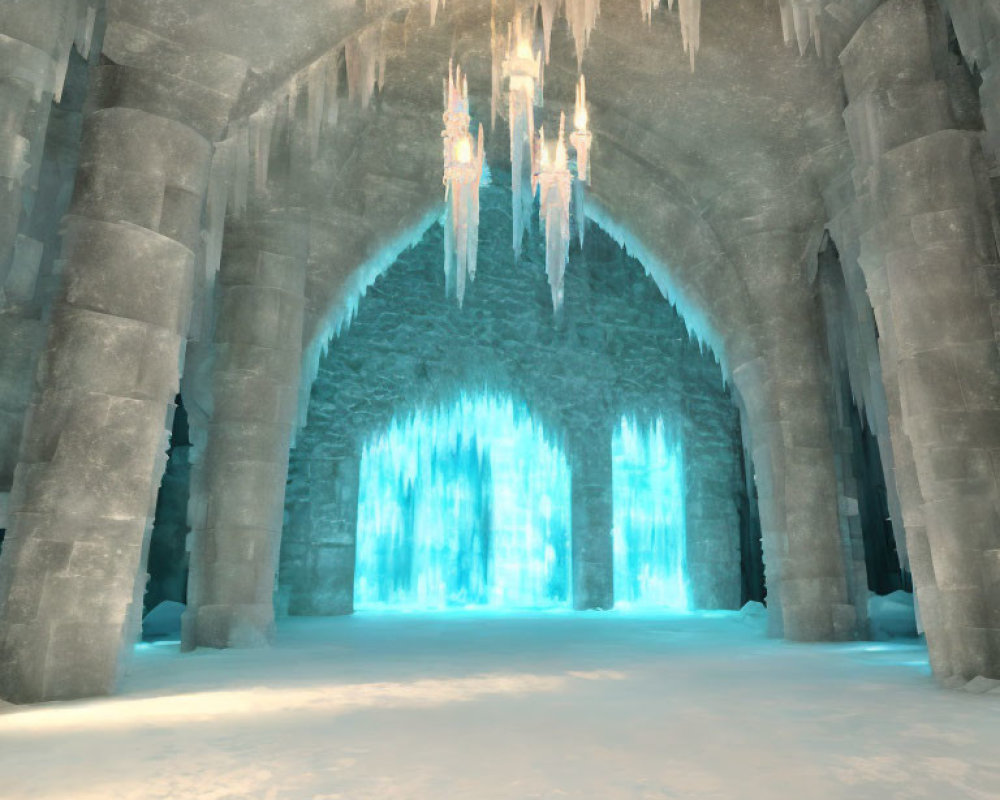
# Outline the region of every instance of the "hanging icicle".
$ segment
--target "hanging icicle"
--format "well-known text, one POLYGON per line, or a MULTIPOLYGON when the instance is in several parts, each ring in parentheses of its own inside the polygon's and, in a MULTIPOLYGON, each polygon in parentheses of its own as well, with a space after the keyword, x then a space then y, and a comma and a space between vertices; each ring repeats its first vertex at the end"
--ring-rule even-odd
POLYGON ((684 52, 689 54, 691 71, 695 71, 695 59, 700 47, 700 34, 701 0, 678 0, 680 23, 684 52))
POLYGON ((475 278, 477 262, 479 215, 479 188, 484 162, 484 145, 483 126, 479 126, 478 139, 474 147, 469 131, 468 84, 460 69, 449 64, 449 72, 445 87, 445 110, 443 115, 444 167, 443 181, 446 188, 446 217, 444 227, 444 264, 447 293, 454 291, 461 308, 467 283, 475 278))
POLYGON ((265 192, 267 185, 272 136, 276 115, 276 106, 271 102, 265 102, 260 109, 249 117, 248 126, 249 146, 252 156, 255 193, 259 195, 265 192))
POLYGON ((86 60, 90 59, 97 9, 94 0, 80 0, 78 7, 78 19, 74 42, 77 52, 86 60))
MULTIPOLYGON (((651 25, 653 11, 659 8, 660 4, 660 0, 640 0, 640 10, 642 19, 647 25, 651 25)), ((673 4, 671 0, 671 9, 673 4)))
POLYGON ((447 0, 430 0, 430 26, 433 27, 436 22, 436 18, 439 8, 443 8, 447 5, 447 0))
POLYGON ((550 55, 551 35, 554 20, 560 4, 561 0, 537 0, 541 10, 542 26, 542 30, 544 45, 544 60, 546 64, 549 62, 550 55))
POLYGON ((586 102, 586 92, 585 77, 581 75, 577 86, 574 116, 574 130, 570 137, 570 142, 576 152, 576 179, 573 184, 574 190, 574 203, 579 241, 582 248, 585 233, 584 188, 590 181, 590 166, 589 162, 592 137, 589 127, 589 115, 586 102))
POLYGON ((495 17, 491 16, 491 130, 495 129, 496 121, 502 99, 502 86, 504 70, 504 64, 507 48, 506 37, 496 31, 495 17))
POLYGON ((782 25, 783 37, 786 45, 797 44, 800 55, 806 55, 811 42, 814 46, 817 54, 822 57, 823 53, 822 31, 820 16, 823 10, 822 3, 817 0, 779 0, 779 5, 782 25))
POLYGON ((578 66, 578 70, 582 68, 582 63, 585 51, 589 44, 589 40, 592 32, 595 27, 600 11, 600 0, 566 0, 566 16, 574 38, 578 66))
POLYGON ((508 90, 512 184, 513 224, 513 245, 516 258, 520 256, 523 237, 527 230, 532 195, 529 188, 534 170, 532 140, 534 125, 534 104, 539 97, 541 86, 541 53, 535 53, 531 44, 530 27, 523 24, 518 16, 508 34, 508 52, 502 69, 508 80, 508 90))
POLYGON ((367 109, 373 96, 377 78, 380 83, 384 82, 381 77, 384 73, 384 52, 382 48, 382 41, 381 31, 370 26, 348 40, 345 49, 348 83, 348 94, 351 101, 357 100, 363 109, 367 109))
POLYGON ((558 311, 562 306, 564 294, 564 276, 569 254, 570 229, 569 220, 572 175, 569 169, 565 138, 565 114, 561 114, 559 132, 554 148, 554 153, 550 153, 544 137, 544 128, 540 133, 538 152, 538 171, 533 177, 533 189, 537 187, 540 199, 540 219, 545 228, 546 256, 546 271, 551 291, 554 309, 558 311))

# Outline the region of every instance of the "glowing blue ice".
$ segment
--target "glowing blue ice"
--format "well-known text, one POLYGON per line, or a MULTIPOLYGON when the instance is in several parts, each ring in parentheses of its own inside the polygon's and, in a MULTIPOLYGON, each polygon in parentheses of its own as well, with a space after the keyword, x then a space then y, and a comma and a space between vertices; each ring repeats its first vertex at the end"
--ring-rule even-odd
POLYGON ((614 509, 613 534, 614 562, 613 584, 616 607, 630 608, 643 607, 687 611, 689 607, 686 561, 686 536, 683 485, 683 466, 682 447, 660 418, 643 429, 632 419, 623 417, 613 441, 613 487, 614 509))
POLYGON ((522 405, 488 396, 463 394, 453 408, 418 412, 402 422, 395 419, 387 431, 367 443, 361 463, 354 606, 433 609, 473 607, 512 608, 540 608, 569 605, 571 599, 570 570, 570 484, 568 467, 562 453, 549 443, 522 405))

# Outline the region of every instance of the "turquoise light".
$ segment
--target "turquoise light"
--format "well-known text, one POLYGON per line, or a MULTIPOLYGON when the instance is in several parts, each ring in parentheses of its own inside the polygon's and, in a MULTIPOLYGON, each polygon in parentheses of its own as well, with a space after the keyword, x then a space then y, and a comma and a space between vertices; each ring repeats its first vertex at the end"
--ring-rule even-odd
POLYGON ((623 417, 612 446, 614 515, 613 524, 614 570, 613 578, 615 606, 621 608, 657 608, 679 611, 689 611, 683 481, 682 445, 659 417, 649 426, 640 427, 634 419, 623 417))
POLYGON ((570 564, 570 477, 563 453, 549 443, 522 403, 481 394, 473 396, 463 393, 455 406, 416 413, 402 421, 394 419, 387 431, 371 440, 364 449, 361 463, 354 607, 440 609, 473 608, 547 608, 568 606, 571 599, 570 564))

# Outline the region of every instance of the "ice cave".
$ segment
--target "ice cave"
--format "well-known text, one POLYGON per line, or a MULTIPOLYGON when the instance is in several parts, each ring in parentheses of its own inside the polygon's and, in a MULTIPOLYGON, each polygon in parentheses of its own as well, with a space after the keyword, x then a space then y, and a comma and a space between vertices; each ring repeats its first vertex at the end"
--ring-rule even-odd
POLYGON ((0 0, 0 796, 6 800, 201 798, 221 800, 693 800, 1000 799, 1000 0, 0 0))

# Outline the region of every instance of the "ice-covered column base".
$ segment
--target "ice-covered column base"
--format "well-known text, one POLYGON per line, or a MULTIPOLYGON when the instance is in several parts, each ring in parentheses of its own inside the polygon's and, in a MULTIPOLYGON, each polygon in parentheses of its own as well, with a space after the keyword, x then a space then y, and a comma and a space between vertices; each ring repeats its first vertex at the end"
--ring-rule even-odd
POLYGON ((286 527, 282 542, 280 578, 280 594, 283 610, 294 616, 324 616, 349 614, 353 612, 359 478, 359 460, 346 440, 339 447, 327 448, 299 466, 301 473, 294 482, 302 494, 289 500, 286 527))
POLYGON ((613 577, 613 504, 611 426, 606 423, 576 430, 568 449, 571 472, 571 508, 572 530, 573 592, 574 607, 579 610, 612 608, 614 604, 613 577))
POLYGON ((274 591, 283 519, 289 450, 297 415, 309 225, 300 211, 282 211, 228 227, 219 282, 220 297, 212 378, 212 412, 200 474, 203 518, 193 520, 188 607, 183 619, 182 646, 245 647, 268 644, 274 628, 274 591))
POLYGON ((923 506, 924 529, 906 524, 918 600, 936 675, 943 680, 968 680, 978 675, 1000 678, 1000 489, 996 468, 1000 442, 1000 355, 996 343, 996 298, 1000 284, 991 193, 978 132, 956 129, 946 85, 937 79, 932 36, 944 34, 930 23, 924 4, 890 0, 874 12, 841 55, 850 104, 845 115, 857 164, 855 177, 869 224, 862 238, 861 262, 872 294, 878 324, 899 379, 900 438, 909 442, 923 506))

